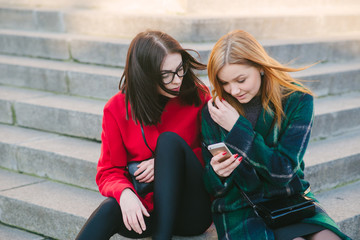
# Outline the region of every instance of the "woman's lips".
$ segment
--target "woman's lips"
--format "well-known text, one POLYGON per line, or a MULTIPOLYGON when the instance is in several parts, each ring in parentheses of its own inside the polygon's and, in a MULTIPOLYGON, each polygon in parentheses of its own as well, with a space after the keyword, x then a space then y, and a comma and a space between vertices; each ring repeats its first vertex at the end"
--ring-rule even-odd
POLYGON ((180 92, 178 91, 180 91, 180 87, 172 89, 172 91, 180 92))
POLYGON ((235 97, 238 99, 241 100, 245 98, 246 94, 246 93, 243 94, 235 97))

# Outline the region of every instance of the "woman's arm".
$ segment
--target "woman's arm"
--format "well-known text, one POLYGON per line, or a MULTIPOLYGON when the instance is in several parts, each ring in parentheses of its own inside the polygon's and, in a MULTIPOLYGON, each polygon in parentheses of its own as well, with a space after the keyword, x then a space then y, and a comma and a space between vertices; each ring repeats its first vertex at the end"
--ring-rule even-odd
MULTIPOLYGON (((249 122, 244 117, 240 116, 238 120, 227 136, 225 141, 231 148, 236 150, 266 181, 280 186, 284 186, 290 182, 298 170, 302 168, 303 157, 309 141, 313 120, 313 97, 307 94, 303 94, 299 97, 289 99, 287 114, 284 118, 287 123, 286 126, 282 126, 285 130, 272 129, 275 133, 279 133, 279 136, 274 135, 276 138, 274 146, 268 146, 265 141, 262 135, 254 131, 249 122)), ((242 170, 240 167, 234 171, 235 178, 242 178, 240 171, 242 170)), ((239 183, 244 182, 239 180, 239 183)))
POLYGON ((208 109, 207 105, 205 105, 202 111, 202 122, 201 126, 202 132, 203 144, 202 151, 205 164, 204 175, 204 180, 205 186, 207 190, 212 196, 216 197, 220 197, 226 193, 230 186, 229 184, 230 180, 229 178, 224 179, 218 176, 214 170, 210 163, 212 158, 211 153, 207 150, 207 146, 214 143, 221 142, 221 134, 219 126, 211 119, 208 109))
POLYGON ((134 190, 133 186, 129 179, 128 171, 126 169, 127 164, 126 153, 123 142, 120 130, 118 125, 114 117, 110 111, 105 108, 103 117, 103 121, 102 125, 103 129, 101 138, 102 140, 101 151, 101 155, 98 163, 97 170, 96 181, 98 185, 100 193, 104 196, 109 197, 113 197, 119 202, 120 197, 123 190, 127 188, 134 190))
POLYGON ((122 212, 124 224, 129 231, 133 230, 140 234, 147 229, 144 220, 143 215, 148 216, 150 215, 139 199, 132 184, 129 180, 129 175, 126 168, 127 164, 127 156, 118 124, 111 112, 105 109, 103 119, 102 145, 101 154, 98 165, 98 171, 96 179, 100 191, 102 195, 115 198, 118 202, 122 212))

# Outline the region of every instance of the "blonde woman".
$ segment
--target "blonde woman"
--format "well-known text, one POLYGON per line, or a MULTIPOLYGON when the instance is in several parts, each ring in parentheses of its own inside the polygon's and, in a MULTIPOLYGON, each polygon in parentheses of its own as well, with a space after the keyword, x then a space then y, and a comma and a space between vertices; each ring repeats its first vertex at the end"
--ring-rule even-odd
POLYGON ((219 239, 321 239, 327 240, 344 239, 350 239, 341 232, 333 221, 320 206, 310 191, 310 184, 304 178, 304 166, 303 157, 307 147, 313 122, 313 97, 311 91, 290 76, 288 72, 298 71, 303 69, 295 69, 283 66, 268 55, 262 46, 249 33, 239 30, 228 33, 219 40, 212 50, 208 64, 208 76, 213 89, 213 97, 204 108, 202 114, 202 132, 205 147, 213 143, 224 142, 229 147, 233 155, 225 160, 223 152, 213 156, 204 149, 204 157, 206 165, 204 179, 207 190, 214 198, 212 205, 213 218, 217 231, 219 239), (241 194, 240 187, 254 203, 264 202, 270 199, 282 198, 299 193, 315 199, 316 203, 316 212, 314 216, 284 227, 276 229, 269 228, 260 217, 258 217, 241 194))

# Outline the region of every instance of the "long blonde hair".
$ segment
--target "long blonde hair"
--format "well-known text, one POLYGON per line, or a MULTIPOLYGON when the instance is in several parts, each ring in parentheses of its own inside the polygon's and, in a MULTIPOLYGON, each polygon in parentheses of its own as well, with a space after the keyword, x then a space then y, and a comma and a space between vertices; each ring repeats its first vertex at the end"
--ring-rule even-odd
POLYGON ((264 74, 261 85, 261 93, 262 105, 266 111, 275 114, 276 122, 279 126, 284 115, 282 103, 283 99, 296 91, 307 93, 313 95, 312 92, 301 83, 290 76, 288 72, 294 72, 306 69, 308 67, 298 68, 293 68, 284 66, 269 56, 265 50, 251 34, 241 30, 235 30, 225 35, 218 40, 211 52, 208 63, 208 77, 213 88, 212 93, 213 97, 223 98, 227 101, 242 115, 244 115, 243 107, 237 100, 229 94, 225 92, 217 77, 220 70, 227 64, 246 64, 263 70, 264 74), (272 110, 270 106, 274 107, 272 110))

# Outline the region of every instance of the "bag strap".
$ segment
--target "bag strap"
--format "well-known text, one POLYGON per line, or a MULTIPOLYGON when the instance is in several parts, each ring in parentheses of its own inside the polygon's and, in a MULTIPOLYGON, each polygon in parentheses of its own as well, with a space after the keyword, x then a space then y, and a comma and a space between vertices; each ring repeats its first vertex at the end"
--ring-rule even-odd
POLYGON ((141 130, 142 134, 145 144, 150 151, 151 151, 152 155, 153 158, 155 155, 154 151, 150 148, 146 140, 145 133, 144 132, 143 125, 141 122, 140 127, 141 125, 141 130))
POLYGON ((257 215, 257 210, 256 212, 257 207, 250 199, 247 195, 241 188, 238 183, 234 180, 233 182, 235 183, 236 187, 237 187, 244 198, 254 210, 257 215))

